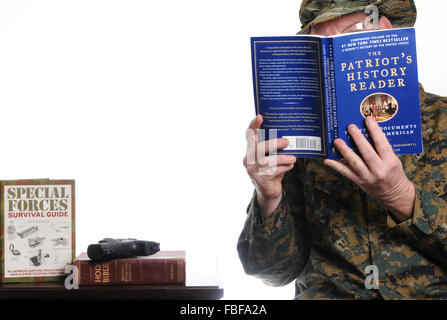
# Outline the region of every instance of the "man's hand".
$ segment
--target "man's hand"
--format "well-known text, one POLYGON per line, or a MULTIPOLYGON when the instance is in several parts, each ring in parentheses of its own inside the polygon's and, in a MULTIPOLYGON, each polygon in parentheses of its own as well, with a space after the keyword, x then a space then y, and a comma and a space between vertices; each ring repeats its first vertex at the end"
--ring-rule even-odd
POLYGON ((324 163, 349 179, 355 183, 364 191, 369 195, 382 202, 393 214, 398 220, 402 222, 412 218, 414 208, 415 194, 415 187, 407 177, 403 169, 401 162, 394 152, 385 135, 377 123, 372 117, 368 117, 365 122, 377 151, 375 150, 355 125, 349 125, 348 131, 358 148, 363 158, 359 157, 342 139, 337 139, 333 142, 349 165, 346 165, 341 162, 327 159, 324 163))
POLYGON ((264 217, 268 218, 281 201, 282 191, 282 187, 281 183, 285 173, 293 168, 293 165, 296 161, 295 156, 283 155, 266 156, 266 153, 272 152, 286 148, 289 143, 287 139, 277 139, 258 143, 257 133, 263 121, 262 116, 258 115, 255 119, 252 120, 246 132, 247 144, 247 155, 243 158, 243 163, 257 191, 257 200, 264 217))

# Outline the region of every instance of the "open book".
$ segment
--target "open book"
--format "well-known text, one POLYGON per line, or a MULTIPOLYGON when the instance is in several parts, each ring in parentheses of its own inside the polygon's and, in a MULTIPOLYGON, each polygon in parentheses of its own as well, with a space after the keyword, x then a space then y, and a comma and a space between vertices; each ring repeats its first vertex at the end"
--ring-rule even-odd
POLYGON ((326 37, 305 35, 280 37, 251 37, 253 78, 256 112, 262 115, 264 120, 261 129, 265 129, 265 140, 275 132, 278 138, 287 138, 290 144, 286 149, 278 151, 279 154, 290 154, 299 157, 313 157, 339 159, 340 155, 333 146, 334 139, 340 138, 346 141, 355 150, 355 145, 347 132, 348 125, 353 124, 357 125, 369 140, 368 133, 364 121, 367 116, 373 116, 386 135, 396 154, 422 153, 422 139, 416 53, 415 32, 414 28, 403 28, 355 33, 326 37))

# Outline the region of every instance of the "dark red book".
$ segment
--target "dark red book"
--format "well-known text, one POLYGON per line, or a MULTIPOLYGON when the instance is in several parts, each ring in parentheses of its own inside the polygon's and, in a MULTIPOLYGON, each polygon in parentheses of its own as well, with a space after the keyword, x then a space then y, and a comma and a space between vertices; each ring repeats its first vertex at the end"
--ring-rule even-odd
POLYGON ((139 284, 172 284, 185 283, 185 275, 186 271, 185 264, 185 251, 160 251, 155 254, 150 256, 142 256, 118 259, 102 262, 94 262, 90 260, 85 252, 81 253, 74 261, 74 265, 78 268, 79 285, 116 285, 139 284))

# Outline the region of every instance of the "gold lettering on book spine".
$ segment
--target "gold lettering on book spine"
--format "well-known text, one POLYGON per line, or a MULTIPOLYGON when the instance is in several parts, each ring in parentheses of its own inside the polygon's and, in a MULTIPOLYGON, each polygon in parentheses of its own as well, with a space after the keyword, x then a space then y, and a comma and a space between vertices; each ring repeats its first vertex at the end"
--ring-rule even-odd
POLYGON ((120 267, 120 281, 125 283, 133 281, 132 280, 132 264, 128 263, 129 262, 124 262, 120 267))
POLYGON ((183 260, 179 260, 177 265, 178 267, 177 274, 178 278, 178 282, 184 282, 185 279, 184 266, 185 261, 183 260))
POLYGON ((101 265, 99 264, 95 264, 94 271, 94 282, 96 283, 100 283, 102 282, 101 277, 102 273, 101 272, 101 265))
POLYGON ((102 264, 95 264, 94 269, 94 283, 110 283, 110 264, 108 263, 104 263, 102 264))
POLYGON ((110 283, 110 264, 108 263, 104 263, 102 266, 102 282, 105 283, 110 283))

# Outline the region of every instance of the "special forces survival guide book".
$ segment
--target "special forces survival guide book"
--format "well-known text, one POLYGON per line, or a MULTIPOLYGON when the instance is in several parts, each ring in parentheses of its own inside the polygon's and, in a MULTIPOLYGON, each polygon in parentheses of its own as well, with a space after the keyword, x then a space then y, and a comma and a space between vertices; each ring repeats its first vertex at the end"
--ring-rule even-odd
POLYGON ((273 134, 271 130, 276 130, 277 137, 288 138, 289 146, 277 153, 294 155, 298 157, 313 157, 339 159, 340 155, 334 150, 333 143, 336 138, 344 139, 351 147, 355 147, 347 131, 347 127, 351 124, 357 125, 368 139, 368 133, 364 123, 365 117, 373 116, 386 135, 396 154, 422 153, 422 140, 416 52, 415 28, 404 28, 346 34, 332 37, 310 36, 270 37, 251 37, 253 79, 256 113, 262 114, 264 121, 261 129, 265 129, 266 141, 273 134))
POLYGON ((53 281, 63 279, 66 266, 71 264, 75 256, 75 189, 74 180, 60 180, 36 179, 34 180, 20 180, 0 181, 0 225, 1 229, 0 248, 0 258, 1 282, 14 282, 53 281))

